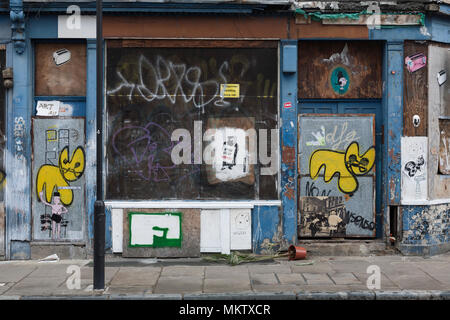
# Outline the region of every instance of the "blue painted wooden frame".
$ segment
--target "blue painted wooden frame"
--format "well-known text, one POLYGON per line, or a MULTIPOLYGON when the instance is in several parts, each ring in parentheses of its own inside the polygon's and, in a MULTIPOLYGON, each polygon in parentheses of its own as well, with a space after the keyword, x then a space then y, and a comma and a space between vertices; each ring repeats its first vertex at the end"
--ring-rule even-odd
MULTIPOLYGON (((281 167, 281 174, 280 197, 282 201, 282 207, 283 211, 282 215, 283 235, 283 239, 284 245, 297 243, 297 183, 298 174, 297 171, 297 126, 298 118, 297 93, 298 89, 297 82, 298 66, 296 62, 294 72, 282 72, 286 57, 282 53, 292 51, 281 50, 280 59, 280 113, 281 121, 280 125, 281 131, 281 138, 280 151, 282 156, 281 167)), ((298 44, 298 40, 281 40, 281 47, 292 46, 297 57, 298 44)))

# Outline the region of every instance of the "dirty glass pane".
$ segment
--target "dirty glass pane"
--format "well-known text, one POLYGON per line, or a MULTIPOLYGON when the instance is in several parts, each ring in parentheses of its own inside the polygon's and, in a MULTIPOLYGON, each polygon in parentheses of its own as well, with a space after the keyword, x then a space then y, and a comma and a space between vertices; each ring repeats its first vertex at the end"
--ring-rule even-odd
MULTIPOLYGON (((260 175, 261 165, 258 158, 254 165, 249 162, 250 143, 247 130, 267 129, 270 138, 270 129, 277 129, 277 49, 269 48, 126 48, 115 47, 107 49, 106 88, 107 128, 106 146, 107 168, 107 182, 106 195, 107 199, 256 199, 276 199, 277 169, 273 175, 260 175), (212 140, 202 141, 208 128, 221 135, 212 140), (174 149, 180 157, 184 159, 183 163, 176 164, 171 160, 174 149), (172 135, 176 129, 182 129, 183 138, 171 140, 172 135), (210 154, 212 161, 206 164, 204 153, 210 154), (213 144, 216 153, 211 154, 210 149, 213 144)), ((266 149, 270 150, 270 141, 266 141, 266 149)))

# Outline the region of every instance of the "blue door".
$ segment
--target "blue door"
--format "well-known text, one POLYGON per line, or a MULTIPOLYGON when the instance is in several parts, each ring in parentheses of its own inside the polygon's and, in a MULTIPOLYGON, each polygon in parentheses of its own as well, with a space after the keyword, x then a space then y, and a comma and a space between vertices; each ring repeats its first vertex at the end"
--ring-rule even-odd
MULTIPOLYGON (((383 127, 382 106, 381 99, 373 99, 369 100, 303 100, 299 102, 299 114, 375 114, 375 170, 375 206, 376 216, 375 223, 376 237, 381 237, 382 233, 381 199, 382 157, 383 131, 383 127)), ((299 135, 302 129, 299 125, 299 135)), ((300 149, 298 153, 302 153, 300 149)), ((302 195, 302 190, 299 191, 302 195)))

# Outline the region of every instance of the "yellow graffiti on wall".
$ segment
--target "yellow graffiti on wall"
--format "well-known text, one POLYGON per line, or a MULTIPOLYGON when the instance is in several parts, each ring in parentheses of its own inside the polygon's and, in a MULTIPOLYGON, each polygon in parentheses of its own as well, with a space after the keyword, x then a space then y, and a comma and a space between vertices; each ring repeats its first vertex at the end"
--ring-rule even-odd
POLYGON ((39 200, 39 192, 44 191, 46 201, 51 202, 53 190, 56 189, 60 194, 60 201, 65 205, 70 205, 73 201, 73 191, 70 189, 66 189, 63 187, 69 187, 69 183, 78 180, 83 174, 85 167, 85 154, 82 147, 77 147, 69 159, 69 150, 67 146, 61 151, 59 158, 59 166, 45 164, 41 166, 37 174, 36 189, 39 200))
POLYGON ((340 191, 346 194, 353 194, 358 188, 358 181, 355 177, 364 175, 372 170, 375 162, 375 146, 370 147, 363 155, 359 155, 359 146, 357 142, 352 142, 344 152, 340 151, 328 150, 321 149, 313 152, 310 159, 310 175, 313 180, 317 178, 322 167, 324 167, 324 181, 327 183, 331 181, 335 175, 338 175, 338 187, 340 191))

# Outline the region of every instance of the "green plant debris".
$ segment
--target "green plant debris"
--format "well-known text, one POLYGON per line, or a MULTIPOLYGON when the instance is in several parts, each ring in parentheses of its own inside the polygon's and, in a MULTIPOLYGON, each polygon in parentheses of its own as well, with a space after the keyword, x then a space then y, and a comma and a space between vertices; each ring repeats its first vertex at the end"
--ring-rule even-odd
POLYGON ((203 260, 209 261, 210 262, 227 263, 233 266, 245 263, 264 261, 271 260, 278 257, 287 256, 287 253, 283 254, 277 253, 273 255, 261 255, 242 253, 236 251, 229 254, 211 254, 203 256, 203 260))

